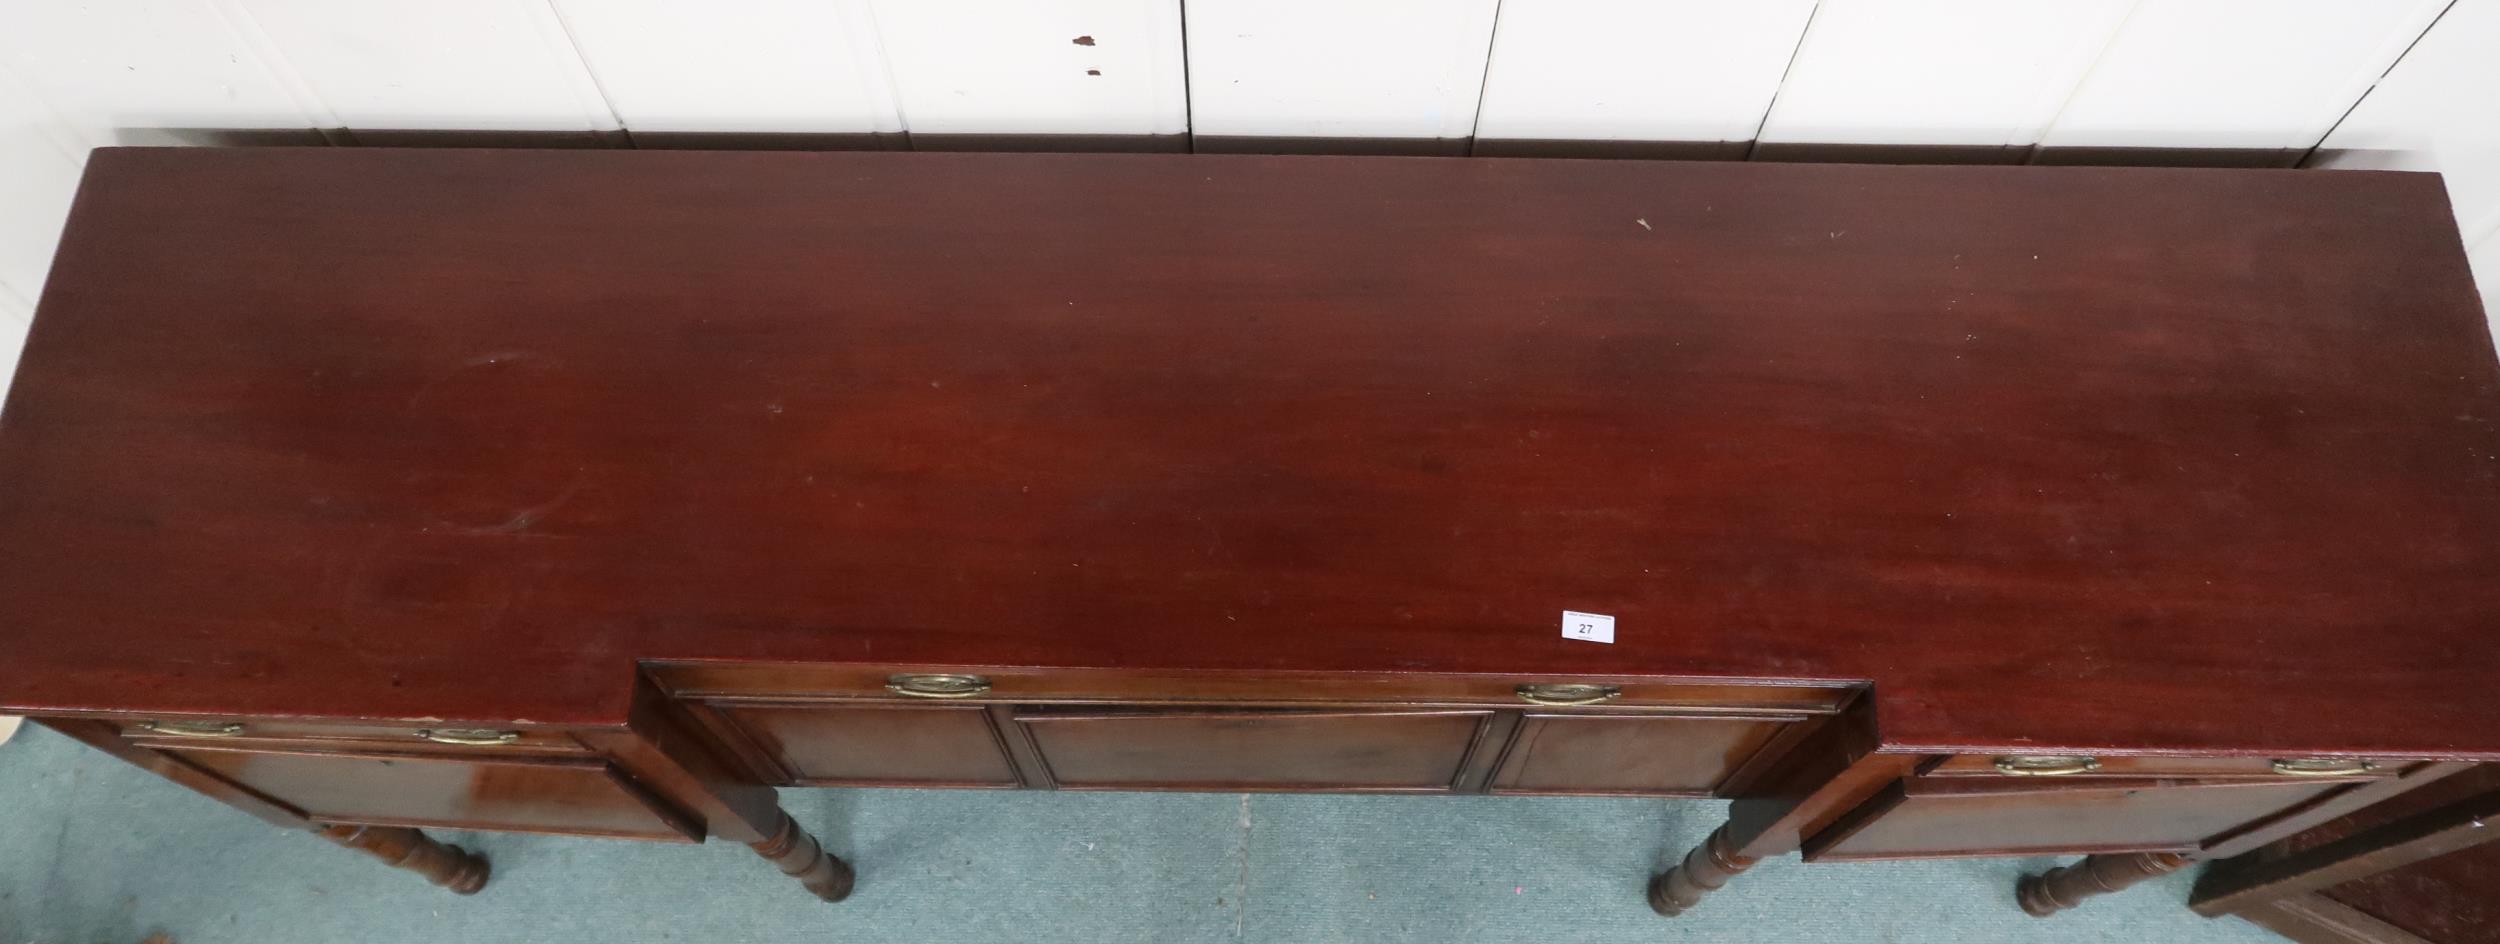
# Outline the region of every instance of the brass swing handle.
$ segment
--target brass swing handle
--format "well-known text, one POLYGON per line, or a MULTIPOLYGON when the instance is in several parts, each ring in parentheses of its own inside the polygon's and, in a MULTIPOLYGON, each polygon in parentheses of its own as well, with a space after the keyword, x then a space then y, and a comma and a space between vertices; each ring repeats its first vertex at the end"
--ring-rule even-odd
POLYGON ((2096 758, 2084 756, 2040 755, 2017 755, 1996 758, 1993 765, 2000 773, 2012 776, 2043 777, 2073 775, 2092 772, 2100 768, 2100 763, 2096 758))
POLYGON ((140 727, 148 732, 176 737, 199 738, 225 738, 241 736, 246 732, 245 724, 233 722, 161 721, 149 720, 141 722, 140 727))
POLYGON ((889 677, 886 688, 891 692, 911 697, 952 699, 976 697, 990 692, 991 684, 985 677, 974 675, 944 674, 899 674, 889 677))
POLYGON ((417 737, 435 743, 466 746, 496 746, 516 743, 522 736, 520 731, 502 731, 486 729, 421 729, 415 732, 417 737))
POLYGON ((2355 759, 2321 758, 2273 760, 2270 765, 2273 772, 2280 775, 2300 777, 2331 777, 2354 776, 2368 773, 2376 769, 2377 765, 2371 761, 2355 759))
POLYGON ((1622 691, 1617 686, 1579 683, 1539 683, 1519 685, 1515 690, 1518 697, 1533 704, 1562 707, 1594 705, 1619 697, 1622 691))

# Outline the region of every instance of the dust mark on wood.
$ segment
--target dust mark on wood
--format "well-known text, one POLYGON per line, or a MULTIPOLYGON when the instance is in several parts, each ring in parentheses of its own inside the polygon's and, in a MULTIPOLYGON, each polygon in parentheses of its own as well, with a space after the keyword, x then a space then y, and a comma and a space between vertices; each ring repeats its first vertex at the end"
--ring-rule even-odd
POLYGON ((462 527, 453 529, 458 533, 481 535, 506 534, 516 534, 527 531, 569 501, 580 489, 586 478, 586 474, 578 474, 560 492, 545 502, 517 510, 507 520, 495 525, 476 527, 462 527))

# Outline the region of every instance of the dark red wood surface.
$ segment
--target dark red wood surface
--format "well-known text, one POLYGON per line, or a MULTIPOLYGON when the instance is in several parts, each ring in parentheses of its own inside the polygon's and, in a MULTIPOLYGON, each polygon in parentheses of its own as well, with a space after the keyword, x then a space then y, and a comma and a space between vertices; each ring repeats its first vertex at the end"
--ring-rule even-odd
POLYGON ((2438 177, 2387 173, 1185 156, 108 149, 94 155, 0 426, 0 706, 599 722, 624 718, 635 659, 779 659, 875 663, 1871 679, 1882 740, 1893 747, 2500 754, 2500 375, 2438 177), (1560 639, 1563 609, 1616 615, 1615 645, 1560 639))

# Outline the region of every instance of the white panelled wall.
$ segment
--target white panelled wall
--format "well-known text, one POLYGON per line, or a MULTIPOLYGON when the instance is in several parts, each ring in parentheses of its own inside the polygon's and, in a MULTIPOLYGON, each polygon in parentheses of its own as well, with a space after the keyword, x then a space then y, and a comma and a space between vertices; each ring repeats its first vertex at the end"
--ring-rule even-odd
POLYGON ((2445 171, 2465 239, 2486 286, 2500 278, 2500 0, 1366 0, 434 0, 18 0, 0 5, 0 353, 14 360, 87 150, 95 146, 252 143, 364 145, 1003 147, 1345 151, 1498 155, 1553 153, 1710 158, 2194 162, 2445 171))
POLYGON ((1885 0, 1822 0, 1763 125, 1757 156, 1814 156, 1818 145, 1838 143, 1956 147, 1959 158, 2022 161, 2052 122, 2117 33, 2134 4, 2131 0, 2073 0, 2051 3, 2006 3, 1995 0, 1940 0, 1907 4, 1885 0))
POLYGON ((1666 152, 1695 157, 1743 157, 1760 126, 1816 5, 1814 0, 1756 0, 1737 4, 1714 0, 1502 0, 1476 127, 1478 154, 1533 153, 1526 141, 1685 142, 1692 146, 1666 152))

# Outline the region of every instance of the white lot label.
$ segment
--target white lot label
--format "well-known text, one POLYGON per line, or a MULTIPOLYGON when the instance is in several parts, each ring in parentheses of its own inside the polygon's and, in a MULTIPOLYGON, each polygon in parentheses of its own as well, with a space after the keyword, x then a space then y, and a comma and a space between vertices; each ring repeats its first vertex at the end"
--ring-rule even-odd
POLYGON ((1563 611, 1561 633, 1564 638, 1610 644, 1614 642, 1615 620, 1613 616, 1572 611, 1563 611))

